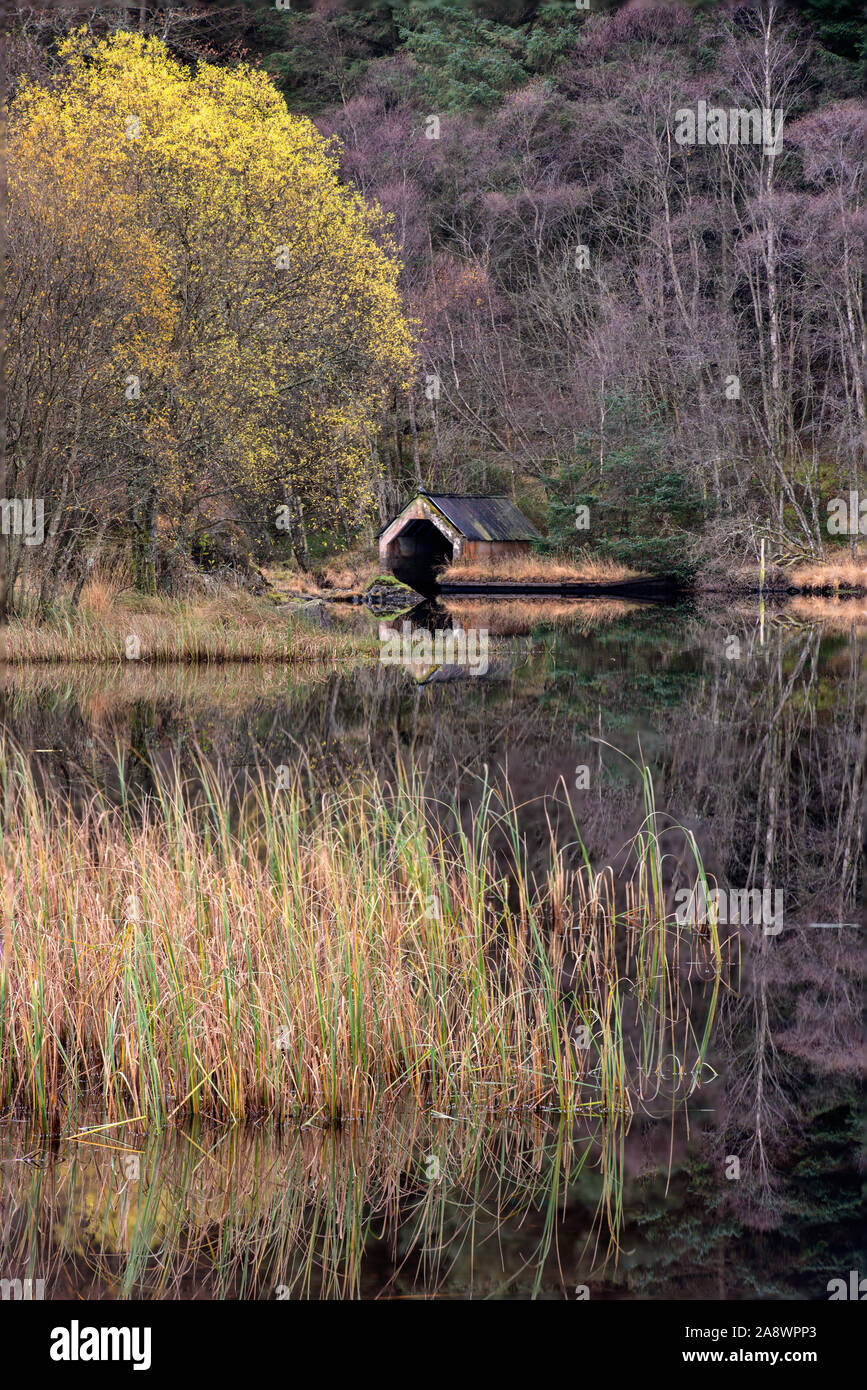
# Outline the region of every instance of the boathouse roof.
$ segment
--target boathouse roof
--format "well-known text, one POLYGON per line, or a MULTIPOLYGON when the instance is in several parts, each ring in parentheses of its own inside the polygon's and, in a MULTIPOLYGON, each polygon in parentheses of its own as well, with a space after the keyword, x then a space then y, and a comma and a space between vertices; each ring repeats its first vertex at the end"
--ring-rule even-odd
MULTIPOLYGON (((405 506, 410 507, 420 496, 433 506, 468 540, 487 541, 529 541, 542 538, 539 531, 508 497, 499 495, 434 494, 421 489, 405 506)), ((389 525, 402 514, 398 512, 389 525)))

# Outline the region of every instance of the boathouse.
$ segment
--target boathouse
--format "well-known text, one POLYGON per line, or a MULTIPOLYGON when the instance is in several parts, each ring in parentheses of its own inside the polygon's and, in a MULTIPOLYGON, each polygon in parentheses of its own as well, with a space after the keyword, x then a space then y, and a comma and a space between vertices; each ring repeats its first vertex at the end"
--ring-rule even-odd
POLYGON ((528 551, 533 540, 542 539, 540 532, 507 497, 494 495, 433 494, 420 489, 401 511, 379 532, 380 565, 416 588, 434 583, 439 569, 461 558, 483 562, 528 551))

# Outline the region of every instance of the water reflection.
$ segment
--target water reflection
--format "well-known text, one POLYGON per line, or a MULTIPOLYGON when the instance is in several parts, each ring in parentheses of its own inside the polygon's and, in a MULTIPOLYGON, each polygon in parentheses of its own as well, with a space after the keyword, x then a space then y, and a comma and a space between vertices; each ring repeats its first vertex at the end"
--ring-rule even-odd
POLYGON ((861 1198, 856 1155, 862 1100, 867 737, 866 605, 802 599, 783 606, 662 607, 614 602, 481 604, 462 600, 418 610, 413 627, 488 631, 490 672, 438 681, 381 661, 329 671, 4 669, 0 675, 1 721, 51 784, 84 803, 95 787, 111 796, 115 748, 123 753, 128 781, 146 789, 154 767, 189 766, 196 746, 237 776, 286 763, 301 767, 314 792, 372 770, 390 779, 412 766, 432 799, 460 796, 470 825, 484 774, 512 790, 531 861, 547 870, 551 834, 568 847, 578 824, 590 858, 624 880, 643 817, 642 786, 630 758, 641 752, 653 771, 658 803, 670 816, 662 889, 671 903, 685 882, 682 826, 694 835, 713 882, 737 890, 783 891, 783 930, 771 936, 748 922, 737 930, 741 972, 721 993, 706 1083, 692 1105, 656 1109, 652 1090, 623 1130, 577 1135, 537 1122, 495 1126, 471 1117, 377 1116, 366 1126, 288 1134, 192 1132, 159 1137, 113 1132, 40 1151, 21 1124, 7 1124, 0 1139, 3 1266, 87 1296, 279 1296, 500 1296, 572 1297, 585 1284, 595 1296, 823 1298, 827 1280, 859 1265, 852 1233, 861 1198), (140 1157, 140 1177, 123 1179, 127 1154, 140 1157))
MULTIPOLYGON (((224 1298, 501 1296, 507 1292, 575 1294, 576 1283, 604 1281, 614 1250, 611 1225, 617 1226, 627 1152, 621 1136, 596 1123, 587 1133, 567 1133, 542 1121, 494 1127, 465 1118, 391 1112, 366 1125, 278 1134, 272 1130, 221 1134, 201 1129, 149 1138, 115 1128, 41 1147, 22 1134, 0 1133, 4 1178, 2 1241, 17 1277, 44 1279, 46 1297, 198 1297, 224 1298), (568 1244, 558 1215, 569 1209, 568 1244)), ((629 1144, 629 1164, 643 1164, 629 1144)))

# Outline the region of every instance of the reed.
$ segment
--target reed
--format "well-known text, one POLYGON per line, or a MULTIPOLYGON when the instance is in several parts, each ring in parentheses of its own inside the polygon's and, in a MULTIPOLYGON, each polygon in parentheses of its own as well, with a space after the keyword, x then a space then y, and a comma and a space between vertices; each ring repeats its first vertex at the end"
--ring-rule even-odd
POLYGON ((16 663, 64 662, 131 665, 139 664, 265 662, 291 663, 355 659, 374 650, 373 640, 358 632, 333 627, 324 631, 310 627, 299 617, 280 613, 272 603, 237 594, 230 600, 203 601, 172 599, 117 601, 92 607, 86 603, 74 610, 56 609, 46 618, 31 616, 13 619, 0 632, 0 659, 16 663))
MULTIPOLYGON (((681 1007, 678 932, 661 889, 661 858, 651 819, 642 833, 625 909, 618 911, 611 868, 593 869, 584 853, 552 844, 543 881, 532 875, 516 808, 485 783, 469 831, 461 828, 460 807, 432 808, 411 776, 390 787, 371 778, 337 792, 295 779, 283 789, 268 772, 236 799, 219 770, 201 761, 193 791, 175 774, 156 774, 157 793, 133 805, 119 764, 120 806, 111 807, 96 794, 83 813, 37 785, 23 755, 2 750, 3 954, 0 978, 0 1104, 17 1107, 56 1129, 68 1105, 97 1102, 108 1120, 132 1117, 159 1124, 198 1114, 227 1119, 361 1116, 386 1102, 494 1115, 551 1108, 569 1117, 629 1114, 643 1093, 641 1080, 674 1050, 684 1076, 696 1077, 708 1043, 693 1032, 699 1009, 681 1007)), ((692 943, 719 975, 720 953, 713 931, 692 943)))

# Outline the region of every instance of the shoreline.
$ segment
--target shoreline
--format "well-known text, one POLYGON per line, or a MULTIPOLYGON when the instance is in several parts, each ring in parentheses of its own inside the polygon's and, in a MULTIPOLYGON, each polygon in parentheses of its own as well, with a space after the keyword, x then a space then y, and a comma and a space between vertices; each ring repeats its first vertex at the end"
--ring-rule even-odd
POLYGON ((240 601, 236 612, 232 602, 155 606, 152 600, 142 610, 126 607, 85 614, 64 624, 20 619, 0 629, 0 665, 8 667, 65 665, 175 667, 260 665, 307 667, 369 659, 377 655, 374 634, 327 616, 332 603, 338 610, 350 603, 380 622, 405 618, 421 604, 454 598, 496 600, 617 599, 668 606, 682 602, 727 604, 735 600, 779 604, 794 600, 812 600, 842 605, 867 599, 867 588, 843 589, 831 586, 685 585, 655 577, 577 583, 501 581, 442 584, 432 597, 405 591, 396 605, 397 594, 348 597, 344 594, 277 605, 266 599, 240 601))

